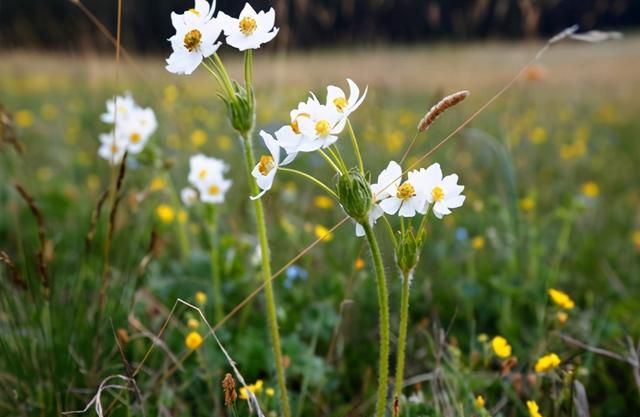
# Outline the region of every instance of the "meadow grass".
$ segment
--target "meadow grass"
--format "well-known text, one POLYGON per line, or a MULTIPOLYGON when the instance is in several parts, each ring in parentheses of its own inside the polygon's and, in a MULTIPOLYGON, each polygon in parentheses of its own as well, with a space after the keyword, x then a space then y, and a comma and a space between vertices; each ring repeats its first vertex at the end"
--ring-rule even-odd
MULTIPOLYGON (((189 78, 169 77, 158 57, 135 58, 135 66, 123 62, 116 93, 131 90, 139 103, 155 108, 161 126, 151 141, 163 164, 127 168, 115 216, 109 280, 103 314, 97 315, 108 223, 108 205, 96 212, 97 203, 110 181, 110 167, 96 156, 97 134, 105 129, 98 117, 114 90, 114 59, 87 54, 71 56, 3 53, 0 63, 0 102, 15 122, 22 155, 9 144, 0 144, 0 286, 0 413, 8 415, 55 415, 86 406, 105 377, 139 370, 136 390, 102 394, 108 415, 210 415, 223 413, 222 379, 232 369, 210 339, 193 352, 184 345, 191 318, 202 335, 208 332, 198 314, 181 304, 169 315, 178 297, 199 304, 211 323, 218 310, 211 287, 209 239, 204 213, 179 206, 174 191, 185 186, 189 154, 201 152, 226 159, 234 185, 219 212, 218 261, 224 312, 230 311, 261 284, 248 188, 242 166, 244 156, 204 70, 189 78), (46 291, 37 261, 41 253, 49 281, 46 291), (43 237, 27 200, 42 213, 43 237), (186 229, 189 251, 184 253, 180 235, 186 229), (27 199, 16 190, 15 183, 24 188, 27 199), (209 297, 195 300, 199 290, 209 297)), ((638 110, 639 37, 593 46, 560 45, 544 57, 543 67, 529 74, 430 160, 460 174, 468 201, 455 215, 429 225, 428 241, 413 279, 407 345, 403 416, 527 415, 526 400, 536 399, 544 416, 584 416, 576 411, 587 403, 592 415, 629 416, 640 410, 638 364, 630 344, 639 344, 640 248, 638 110), (535 374, 536 359, 553 350, 563 359, 562 373, 535 374), (547 288, 563 289, 576 303, 564 319, 547 295, 547 288), (517 362, 498 360, 489 343, 495 334, 507 338, 517 362), (478 394, 486 400, 484 412, 474 401, 478 394)), ((423 113, 446 93, 468 88, 473 94, 431 127, 407 161, 426 152, 512 77, 540 45, 494 44, 344 51, 257 57, 255 75, 259 105, 257 127, 272 131, 287 121, 289 110, 311 89, 323 96, 322 86, 350 77, 371 90, 353 121, 367 165, 376 176, 390 158, 400 159, 423 113)), ((353 225, 347 222, 274 281, 293 415, 341 416, 371 414, 375 399, 377 312, 373 263, 362 240, 353 239, 353 225)), ((323 191, 282 172, 274 189, 264 199, 275 271, 342 218, 334 203, 318 198, 323 191)), ((248 382, 264 381, 253 386, 264 411, 276 410, 274 366, 264 319, 264 300, 260 295, 215 330, 248 382)), ((391 352, 395 352, 401 280, 393 266, 391 241, 381 239, 391 301, 391 352)), ((306 171, 332 179, 321 158, 306 158, 306 171)), ((229 62, 230 73, 241 74, 240 59, 229 62)), ((238 415, 248 415, 247 404, 236 404, 238 415)))

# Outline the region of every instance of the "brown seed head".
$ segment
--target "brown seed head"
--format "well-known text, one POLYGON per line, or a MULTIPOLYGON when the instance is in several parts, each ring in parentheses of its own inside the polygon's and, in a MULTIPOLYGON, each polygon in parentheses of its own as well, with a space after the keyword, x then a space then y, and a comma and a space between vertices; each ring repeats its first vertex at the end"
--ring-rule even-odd
POLYGON ((235 381, 233 377, 230 373, 227 373, 222 381, 222 385, 224 393, 224 401, 225 407, 229 407, 236 401, 237 397, 235 381))
POLYGON ((418 124, 417 128, 418 132, 422 132, 426 130, 443 112, 459 103, 465 99, 471 92, 464 90, 447 96, 441 100, 428 111, 418 124))

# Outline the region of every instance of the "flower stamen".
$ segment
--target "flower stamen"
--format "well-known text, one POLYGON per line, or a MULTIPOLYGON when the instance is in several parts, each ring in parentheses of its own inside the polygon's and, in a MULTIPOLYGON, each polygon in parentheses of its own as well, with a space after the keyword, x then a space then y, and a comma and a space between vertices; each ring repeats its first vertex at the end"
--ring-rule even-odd
POLYGON ((184 38, 184 45, 186 49, 190 52, 192 52, 198 49, 201 43, 202 35, 200 31, 196 29, 193 29, 186 34, 184 38))
POLYGON ((213 196, 219 194, 220 190, 218 186, 216 185, 211 185, 208 189, 208 193, 213 196))
POLYGON ((415 189, 411 183, 407 182, 405 182, 399 187, 398 187, 396 195, 398 199, 405 200, 409 199, 415 195, 415 189))
POLYGON ((346 108, 348 105, 348 103, 345 97, 338 97, 333 100, 333 103, 336 107, 338 111, 342 113, 346 108))
POLYGON ((442 188, 438 186, 437 186, 433 188, 431 194, 432 194, 432 198, 434 202, 438 202, 443 200, 444 198, 444 192, 442 188))
POLYGON ((291 123, 292 130, 297 134, 299 134, 301 133, 299 128, 298 119, 298 118, 303 117, 310 117, 310 115, 306 113, 300 113, 291 123))
POLYGON ((268 175, 275 167, 275 165, 273 157, 268 155, 262 155, 260 159, 258 167, 258 171, 264 176, 268 175))
POLYGON ((135 132, 130 135, 130 140, 132 143, 136 143, 140 142, 141 138, 141 136, 139 133, 135 132))
POLYGON ((242 33, 246 36, 249 36, 253 34, 257 28, 257 25, 256 20, 250 17, 246 16, 240 20, 239 24, 239 28, 241 32, 242 33))
POLYGON ((330 123, 326 120, 319 120, 316 124, 315 126, 316 132, 319 136, 324 137, 330 134, 330 123))

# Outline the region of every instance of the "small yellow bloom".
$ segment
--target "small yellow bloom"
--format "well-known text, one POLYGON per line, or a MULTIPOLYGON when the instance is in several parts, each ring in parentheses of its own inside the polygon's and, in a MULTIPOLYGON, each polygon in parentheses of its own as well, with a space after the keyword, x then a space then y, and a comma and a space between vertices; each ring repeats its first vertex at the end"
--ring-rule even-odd
POLYGON ((219 149, 223 151, 227 151, 233 147, 233 142, 232 140, 229 136, 225 135, 221 135, 217 137, 216 142, 219 149))
POLYGON ((365 264, 365 261, 361 258, 357 258, 354 263, 354 266, 356 270, 360 270, 364 268, 365 264))
POLYGON ((25 128, 32 126, 34 122, 34 114, 29 110, 19 110, 14 115, 14 119, 17 126, 25 128))
POLYGON ((637 250, 640 250, 640 230, 637 230, 633 232, 632 236, 632 240, 637 250))
POLYGON ((485 244, 485 240, 483 236, 475 236, 471 241, 471 247, 476 250, 480 250, 484 248, 485 244))
POLYGON ((567 321, 568 317, 568 315, 567 313, 563 311, 559 311, 557 314, 557 318, 560 323, 563 324, 567 321))
POLYGON ((321 225, 316 225, 314 228, 314 232, 317 238, 327 242, 333 239, 333 234, 330 230, 325 227, 321 225))
POLYGON ((190 138, 192 143, 195 147, 199 147, 203 145, 207 140, 207 134, 204 130, 200 129, 195 129, 191 134, 190 138))
POLYGON ((476 408, 480 409, 484 409, 485 405, 485 400, 482 395, 478 395, 475 400, 475 404, 476 408))
POLYGON ((199 292, 196 292, 195 297, 196 303, 202 306, 203 305, 207 302, 207 294, 201 291, 197 291, 199 292))
POLYGON ((586 197, 590 198, 594 198, 598 196, 599 194, 599 188, 598 184, 593 181, 587 181, 589 182, 585 182, 582 186, 582 192, 586 197))
POLYGON ((173 222, 175 218, 175 213, 174 209, 170 206, 166 204, 162 204, 157 207, 156 212, 158 218, 164 223, 168 224, 173 222))
POLYGON ((477 341, 480 343, 486 343, 489 339, 487 334, 483 333, 482 333, 477 336, 477 341))
POLYGON ((494 352, 498 357, 503 358, 507 358, 511 356, 512 352, 512 348, 504 337, 500 336, 496 336, 491 340, 491 345, 494 352))
POLYGON ((178 211, 178 219, 179 223, 184 224, 186 223, 188 219, 188 215, 186 211, 183 209, 182 209, 178 211))
POLYGON ((189 349, 194 350, 195 350, 202 344, 203 340, 202 336, 197 332, 195 331, 191 331, 187 336, 185 340, 185 344, 189 349))
POLYGON ((559 290, 551 288, 548 291, 548 293, 553 302, 562 308, 569 310, 573 309, 575 305, 574 301, 570 297, 569 295, 559 290))
POLYGON ((316 196, 314 199, 313 203, 316 208, 323 209, 329 209, 333 207, 333 201, 330 197, 324 196, 316 196))
POLYGON ((525 197, 520 200, 520 207, 522 211, 527 212, 531 212, 534 208, 535 210, 535 201, 533 198, 529 197, 525 197))
POLYGON ((542 417, 542 416, 539 412, 539 408, 536 402, 532 400, 530 400, 526 402, 529 411, 530 417, 542 417))
POLYGON ((253 389, 252 392, 257 393, 261 392, 261 391, 263 387, 263 380, 259 379, 253 384, 254 391, 253 389))
POLYGON ((165 179, 161 177, 156 177, 151 181, 150 188, 151 191, 158 191, 164 189, 167 185, 167 183, 165 179))
MULTIPOLYGON (((249 397, 249 392, 256 394, 262 391, 263 385, 263 380, 257 380, 254 384, 250 384, 245 387, 240 387, 239 391, 239 395, 240 399, 247 400, 249 397)), ((273 388, 267 388, 265 392, 270 396, 273 395, 273 388), (271 394, 268 393, 269 390, 271 390, 271 394)))
POLYGON ((187 321, 187 325, 189 328, 194 330, 198 328, 199 326, 199 321, 195 319, 192 318, 187 321))
POLYGON ((539 358, 534 367, 534 368, 537 373, 541 373, 555 368, 560 365, 561 361, 557 354, 553 353, 550 353, 539 358))
POLYGON ((266 388, 265 390, 265 394, 270 397, 273 397, 275 393, 275 390, 272 388, 266 388))
POLYGON ((537 145, 540 145, 547 141, 548 136, 546 131, 545 128, 541 127, 537 127, 532 130, 530 134, 530 138, 531 142, 537 145))

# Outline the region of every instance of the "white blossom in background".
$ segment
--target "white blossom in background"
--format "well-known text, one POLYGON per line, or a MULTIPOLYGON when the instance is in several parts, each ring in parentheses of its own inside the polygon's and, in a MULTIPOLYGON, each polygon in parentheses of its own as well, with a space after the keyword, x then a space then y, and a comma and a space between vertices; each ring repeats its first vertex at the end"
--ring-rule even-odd
POLYGON ((224 202, 226 193, 231 186, 232 181, 224 178, 224 174, 228 171, 228 165, 222 160, 206 156, 202 154, 199 154, 191 157, 190 162, 190 171, 187 179, 198 192, 201 202, 217 204, 224 202))
POLYGON ((112 132, 108 133, 104 133, 99 135, 100 146, 98 150, 98 155, 102 158, 106 160, 112 165, 119 164, 123 158, 127 148, 127 143, 123 138, 119 137, 112 132))
POLYGON ((461 207, 465 200, 465 196, 461 194, 465 187, 457 184, 459 177, 455 174, 447 175, 444 179, 439 163, 434 163, 426 169, 420 169, 419 174, 426 190, 427 204, 432 204, 432 210, 435 216, 440 219, 451 213, 451 209, 461 207))
POLYGON ((194 8, 188 10, 182 14, 172 13, 171 20, 176 33, 169 40, 174 51, 166 61, 166 69, 170 72, 178 74, 191 74, 202 63, 203 59, 208 57, 215 53, 221 44, 218 40, 222 31, 222 27, 217 19, 213 17, 215 10, 215 1, 210 6, 207 0, 196 0, 194 8))
POLYGON ((244 51, 250 49, 258 49, 261 45, 270 41, 277 35, 279 29, 274 27, 275 21, 275 12, 273 8, 266 12, 262 11, 256 13, 249 3, 246 3, 238 18, 233 18, 222 12, 218 13, 218 18, 224 31, 226 38, 226 43, 240 51, 244 51))
POLYGON ((198 192, 194 189, 190 187, 186 187, 181 190, 180 194, 181 200, 185 206, 191 206, 197 202, 198 200, 198 192))

